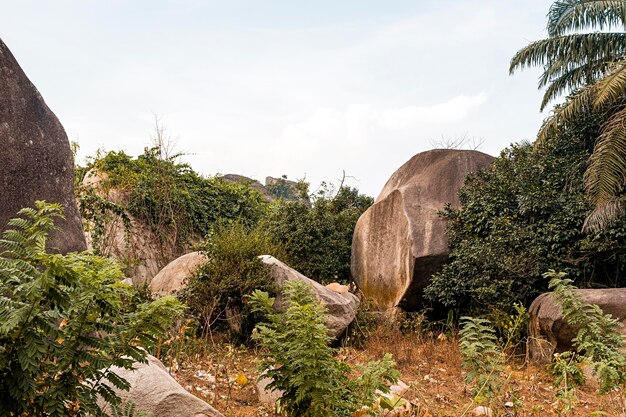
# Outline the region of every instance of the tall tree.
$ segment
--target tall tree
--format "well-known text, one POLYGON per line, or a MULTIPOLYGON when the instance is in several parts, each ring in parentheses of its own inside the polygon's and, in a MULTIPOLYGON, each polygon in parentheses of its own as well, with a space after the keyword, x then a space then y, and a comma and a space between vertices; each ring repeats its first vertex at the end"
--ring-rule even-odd
POLYGON ((595 145, 585 177, 585 189, 594 207, 584 224, 585 229, 601 229, 620 215, 623 210, 620 200, 626 181, 626 30, 626 0, 561 0, 553 3, 548 14, 548 38, 534 42, 517 52, 511 61, 510 72, 532 66, 542 66, 544 71, 539 81, 539 88, 547 87, 541 106, 542 110, 553 100, 564 94, 572 94, 564 104, 556 107, 551 117, 546 120, 539 133, 536 145, 541 146, 549 136, 559 129, 570 125, 583 114, 592 110, 607 109, 607 116, 595 145))

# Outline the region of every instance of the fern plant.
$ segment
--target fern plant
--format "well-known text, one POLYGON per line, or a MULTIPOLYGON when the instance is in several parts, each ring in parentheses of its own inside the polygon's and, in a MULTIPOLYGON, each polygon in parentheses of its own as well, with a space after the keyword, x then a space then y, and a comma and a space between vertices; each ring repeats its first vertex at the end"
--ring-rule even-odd
POLYGON ((499 346, 495 330, 491 326, 490 322, 486 319, 469 317, 461 317, 460 344, 462 357, 462 366, 466 371, 465 382, 468 386, 473 383, 472 394, 476 397, 483 397, 493 398, 495 394, 503 384, 502 371, 503 373, 504 358, 499 346))
POLYGON ((598 305, 586 303, 579 294, 575 292, 576 287, 572 284, 572 280, 566 278, 566 273, 550 270, 543 276, 550 279, 549 287, 553 292, 556 299, 561 305, 563 317, 567 323, 579 329, 575 337, 572 341, 576 349, 576 353, 579 357, 576 361, 589 363, 600 382, 600 393, 605 393, 625 383, 626 379, 626 355, 624 351, 624 339, 619 330, 621 324, 609 314, 604 314, 598 305))
POLYGON ((117 264, 110 260, 86 253, 50 254, 46 252, 47 235, 54 227, 54 219, 61 216, 61 206, 38 201, 33 208, 22 209, 10 223, 0 242, 0 289, 0 416, 67 416, 104 415, 97 403, 99 397, 109 404, 117 404, 120 400, 111 387, 128 390, 129 384, 112 371, 113 366, 131 369, 134 362, 146 362, 146 352, 140 346, 149 347, 182 311, 182 305, 172 297, 165 297, 155 302, 138 304, 129 302, 133 297, 133 288, 119 282, 124 278, 117 264))
POLYGON ((249 300, 254 310, 266 314, 268 322, 257 325, 258 332, 253 336, 266 350, 261 357, 260 369, 267 369, 267 376, 273 380, 267 388, 284 391, 279 403, 288 417, 348 417, 363 406, 374 404, 376 390, 388 392, 386 384, 396 382, 400 375, 390 354, 386 354, 381 361, 371 362, 366 366, 359 369, 361 377, 349 380, 348 376, 352 370, 347 364, 334 358, 335 351, 329 345, 332 340, 325 325, 326 310, 315 298, 306 284, 301 282, 287 282, 283 292, 288 305, 284 312, 273 312, 274 299, 264 292, 255 291, 249 300))

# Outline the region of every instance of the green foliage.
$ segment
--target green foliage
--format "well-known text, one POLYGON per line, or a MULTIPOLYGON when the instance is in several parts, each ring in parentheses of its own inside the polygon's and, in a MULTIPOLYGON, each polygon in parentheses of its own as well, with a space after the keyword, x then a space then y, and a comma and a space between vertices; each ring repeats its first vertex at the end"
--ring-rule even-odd
MULTIPOLYGON (((577 289, 572 285, 572 280, 565 278, 566 274, 552 270, 543 275, 547 278, 551 278, 549 286, 557 300, 561 305, 563 316, 567 323, 579 329, 573 341, 577 355, 581 357, 575 361, 589 363, 600 382, 600 392, 604 393, 626 382, 626 353, 624 353, 624 339, 619 330, 620 324, 618 320, 603 312, 598 305, 586 303, 579 294, 573 290, 577 289)), ((560 369, 555 369, 557 376, 560 369)))
MULTIPOLYGON (((192 236, 203 237, 214 224, 220 219, 240 220, 249 225, 255 224, 265 212, 266 204, 262 195, 244 184, 227 182, 220 178, 204 178, 191 169, 189 165, 178 162, 179 155, 166 155, 161 146, 146 148, 143 154, 134 159, 123 152, 109 152, 102 156, 97 156, 88 166, 108 174, 109 178, 106 186, 120 190, 127 196, 127 210, 133 215, 145 221, 153 230, 173 236, 179 245, 185 245, 192 236)), ((91 208, 91 201, 86 201, 84 205, 91 208)))
POLYGON ((81 189, 78 200, 78 205, 82 218, 88 222, 83 227, 92 227, 89 231, 91 235, 93 249, 95 254, 102 254, 103 245, 105 237, 105 230, 106 224, 117 218, 121 219, 124 226, 127 243, 131 227, 130 217, 124 208, 120 205, 114 203, 96 194, 93 189, 81 189))
POLYGON ((459 344, 462 357, 462 367, 466 370, 465 383, 469 385, 473 383, 472 394, 476 397, 485 397, 492 398, 500 389, 504 382, 502 377, 504 357, 500 349, 495 331, 488 320, 480 318, 462 317, 461 321, 460 340, 459 344))
POLYGON ((350 416, 361 407, 373 404, 376 390, 388 392, 385 382, 396 382, 399 376, 390 354, 385 355, 383 360, 372 362, 360 369, 361 375, 358 379, 348 379, 351 370, 349 366, 333 357, 334 350, 328 346, 332 340, 325 325, 326 312, 324 307, 317 301, 306 284, 299 282, 286 282, 284 292, 287 305, 286 311, 277 314, 273 309, 274 299, 264 292, 256 291, 250 298, 253 309, 267 315, 269 322, 260 324, 254 337, 267 350, 262 354, 261 369, 267 369, 267 376, 273 380, 267 388, 285 391, 279 403, 288 417, 321 417, 350 416))
POLYGON ((250 229, 241 222, 219 224, 208 235, 204 250, 208 259, 190 280, 187 286, 180 295, 192 312, 204 325, 207 330, 224 326, 228 312, 232 322, 237 321, 241 328, 234 337, 246 339, 254 326, 255 320, 248 307, 245 296, 257 289, 274 293, 274 285, 269 274, 269 268, 258 259, 259 255, 269 254, 285 260, 284 249, 275 243, 268 234, 258 227, 250 229))
POLYGON ((583 173, 603 116, 602 112, 593 112, 578 119, 576 124, 560 131, 539 148, 526 144, 513 145, 496 158, 489 169, 469 175, 459 195, 461 203, 461 209, 447 208, 441 214, 448 222, 447 236, 451 248, 450 261, 433 279, 426 292, 430 298, 464 313, 483 312, 495 308, 510 312, 514 302, 520 302, 526 305, 540 293, 548 289, 542 273, 549 269, 565 270, 579 286, 586 287, 593 283, 615 286, 626 285, 626 223, 623 219, 606 230, 586 235, 580 231, 591 208, 583 191, 583 173))
POLYGON ((109 386, 128 390, 128 383, 111 370, 112 365, 130 369, 135 362, 145 362, 146 353, 140 346, 150 347, 182 311, 182 305, 170 296, 154 302, 137 304, 126 302, 134 297, 134 289, 120 282, 123 277, 118 265, 107 259, 85 253, 49 254, 45 251, 47 235, 53 228, 54 219, 61 216, 60 205, 36 202, 35 208, 22 209, 16 218, 9 222, 9 228, 0 240, 0 247, 4 249, 0 256, 0 393, 1 415, 85 416, 102 414, 95 401, 101 396, 108 403, 117 404, 119 399, 109 386))
POLYGON ((512 312, 511 313, 497 309, 493 309, 488 316, 489 321, 491 322, 498 336, 499 344, 504 352, 514 351, 521 343, 526 334, 528 322, 528 312, 522 303, 514 303, 512 312))
POLYGON ((273 205, 263 223, 263 227, 271 234, 274 240, 284 245, 290 260, 290 266, 312 279, 322 282, 340 281, 346 283, 350 280, 350 263, 352 236, 358 218, 373 202, 372 198, 358 193, 357 189, 345 186, 341 187, 335 196, 332 191, 324 185, 315 198, 312 207, 303 202, 292 202, 286 201, 273 205))

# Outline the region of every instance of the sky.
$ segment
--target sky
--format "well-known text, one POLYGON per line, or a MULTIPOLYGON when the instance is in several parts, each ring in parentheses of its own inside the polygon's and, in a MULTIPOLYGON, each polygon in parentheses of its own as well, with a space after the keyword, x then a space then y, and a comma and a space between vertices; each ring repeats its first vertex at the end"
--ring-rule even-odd
POLYGON ((511 143, 533 139, 547 113, 538 112, 542 92, 537 90, 538 68, 508 75, 510 57, 530 42, 544 37, 549 1, 489 0, 332 0, 301 1, 273 0, 98 0, 4 0, 0 23, 0 36, 66 129, 69 139, 80 144, 79 162, 99 149, 122 150, 135 156, 151 143, 157 118, 191 167, 205 175, 236 173, 263 181, 265 177, 286 175, 291 179, 306 179, 314 190, 322 180, 337 184, 345 172, 347 184, 376 197, 391 174, 415 154, 464 137, 469 146, 495 156, 511 143))

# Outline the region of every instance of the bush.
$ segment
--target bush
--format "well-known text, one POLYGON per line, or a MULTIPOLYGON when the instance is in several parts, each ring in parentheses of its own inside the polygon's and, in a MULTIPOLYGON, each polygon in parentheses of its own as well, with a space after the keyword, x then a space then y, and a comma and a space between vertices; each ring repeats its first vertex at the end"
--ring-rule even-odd
POLYGON ((241 222, 223 223, 215 227, 207 238, 204 250, 208 259, 190 279, 188 284, 179 297, 187 303, 193 313, 200 321, 206 330, 225 328, 227 319, 240 328, 232 334, 241 341, 248 338, 255 322, 249 308, 245 297, 257 289, 274 293, 274 284, 269 275, 269 267, 258 259, 259 255, 269 254, 284 259, 284 249, 273 241, 268 234, 258 227, 250 229, 241 222))
POLYGON ((0 402, 2 415, 64 416, 71 415, 103 415, 96 402, 99 396, 109 403, 117 404, 119 399, 109 386, 128 390, 128 383, 111 371, 112 365, 130 369, 135 362, 146 362, 146 353, 140 346, 149 347, 154 344, 155 337, 161 334, 182 311, 182 306, 172 296, 150 303, 135 304, 126 302, 134 297, 133 288, 119 282, 123 278, 118 265, 110 260, 84 253, 62 255, 45 253, 46 236, 53 228, 53 219, 60 216, 61 209, 59 205, 36 202, 36 208, 21 209, 18 218, 11 220, 0 244, 4 250, 0 255, 0 402))
POLYGON ((565 270, 580 288, 593 285, 621 286, 626 284, 626 223, 624 219, 602 232, 586 235, 580 231, 590 208, 583 190, 583 176, 594 139, 598 134, 602 114, 592 113, 550 138, 543 148, 535 148, 530 144, 513 145, 496 158, 489 169, 469 175, 459 195, 461 204, 461 209, 447 208, 441 214, 448 222, 448 239, 451 250, 450 261, 439 274, 434 275, 426 293, 428 297, 462 313, 482 313, 494 308, 512 312, 512 306, 516 301, 526 305, 540 293, 548 289, 542 274, 549 269, 565 270))
POLYGON ((358 189, 342 186, 336 195, 332 195, 332 191, 324 186, 314 199, 312 207, 303 202, 284 201, 272 206, 266 218, 263 222, 263 226, 275 240, 284 246, 290 260, 290 266, 312 279, 325 283, 336 281, 350 283, 350 262, 352 238, 356 223, 361 214, 374 202, 372 198, 358 193, 358 189))
POLYGON ((351 370, 349 365, 334 358, 334 350, 328 346, 332 340, 325 325, 325 308, 317 301, 307 285, 301 282, 286 282, 284 292, 288 307, 284 313, 273 312, 274 299, 264 292, 255 291, 251 298, 251 302, 253 309, 266 315, 269 321, 258 326, 258 331, 254 336, 266 350, 262 355, 260 369, 267 370, 267 377, 273 379, 267 388, 285 391, 280 400, 280 405, 288 417, 322 417, 351 416, 363 406, 369 406, 374 403, 377 389, 388 393, 387 383, 397 382, 399 374, 389 353, 382 360, 369 363, 366 367, 360 369, 362 375, 356 379, 348 379, 351 370))

